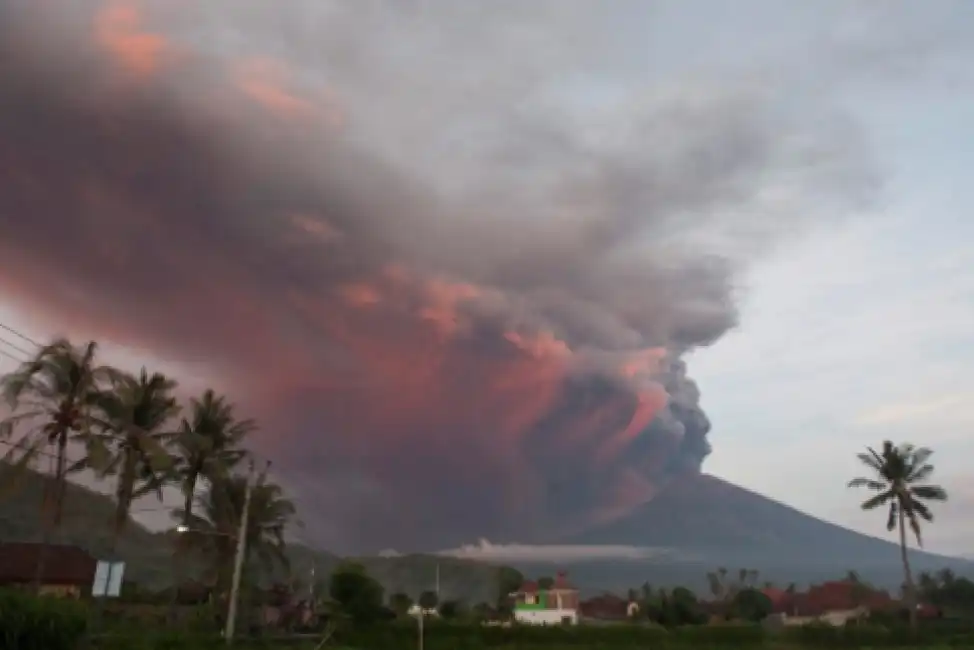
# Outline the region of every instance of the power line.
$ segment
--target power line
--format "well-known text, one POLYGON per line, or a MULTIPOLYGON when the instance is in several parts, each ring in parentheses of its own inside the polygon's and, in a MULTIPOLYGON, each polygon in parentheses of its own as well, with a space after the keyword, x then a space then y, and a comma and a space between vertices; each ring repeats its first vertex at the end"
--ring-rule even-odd
POLYGON ((39 347, 42 345, 21 332, 20 332, 12 327, 0 322, 0 329, 4 330, 14 335, 28 343, 39 347))
POLYGON ((22 354, 30 356, 32 353, 7 339, 0 337, 0 343, 4 344, 8 347, 22 354))

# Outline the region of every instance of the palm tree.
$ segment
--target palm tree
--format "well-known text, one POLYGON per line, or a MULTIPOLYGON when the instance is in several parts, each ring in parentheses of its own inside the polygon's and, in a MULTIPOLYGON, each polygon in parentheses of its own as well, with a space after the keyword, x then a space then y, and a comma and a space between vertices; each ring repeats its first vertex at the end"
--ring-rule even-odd
POLYGON ((115 488, 116 506, 113 520, 112 555, 128 521, 133 500, 154 491, 161 500, 163 487, 167 481, 173 463, 165 445, 172 436, 165 428, 179 412, 180 408, 172 392, 176 387, 176 382, 159 373, 150 374, 143 368, 138 376, 120 372, 112 380, 113 390, 104 393, 100 402, 101 432, 91 440, 88 457, 79 463, 79 467, 91 466, 101 478, 111 475, 117 476, 115 488), (96 460, 96 454, 105 454, 105 458, 96 460))
POLYGON ((861 503, 862 510, 869 510, 888 505, 887 528, 890 532, 898 526, 901 552, 911 625, 916 630, 917 618, 916 591, 908 558, 906 526, 910 527, 920 548, 922 544, 920 519, 932 523, 933 515, 925 501, 947 501, 947 492, 940 486, 920 483, 932 475, 935 466, 927 462, 933 452, 926 448, 916 448, 910 444, 895 445, 890 441, 885 441, 880 454, 871 447, 867 447, 867 452, 856 455, 860 461, 875 473, 872 477, 856 478, 849 482, 848 487, 864 487, 878 493, 861 503))
MULTIPOLYGON (((199 550, 209 566, 212 580, 225 590, 229 586, 242 518, 248 478, 234 475, 211 483, 206 491, 195 500, 201 512, 191 515, 187 523, 183 509, 174 513, 174 517, 186 526, 184 534, 189 546, 199 550)), ((286 528, 296 514, 295 504, 285 497, 281 487, 268 481, 263 473, 252 488, 246 535, 246 562, 255 559, 260 567, 270 569, 276 566, 289 567, 284 536, 286 528)))
POLYGON ((708 573, 707 577, 711 593, 718 602, 729 602, 741 591, 753 588, 758 580, 759 574, 757 570, 740 568, 736 581, 730 578, 726 568, 720 567, 717 571, 708 573))
POLYGON ((54 446, 55 469, 45 489, 44 510, 50 514, 42 518, 43 538, 35 575, 35 586, 40 587, 51 531, 61 528, 67 473, 67 447, 70 440, 89 441, 104 385, 118 373, 112 367, 95 365, 97 344, 92 341, 81 347, 75 347, 67 339, 59 338, 40 348, 33 358, 20 365, 18 369, 0 379, 0 392, 13 411, 12 415, 0 423, 0 437, 10 438, 16 429, 27 428, 1 461, 13 464, 15 470, 19 471, 35 464, 39 457, 48 453, 47 448, 54 446))
POLYGON ((189 528, 192 517, 197 487, 201 479, 211 483, 223 477, 245 457, 246 453, 241 447, 244 438, 257 427, 252 419, 237 419, 233 405, 223 396, 218 396, 209 388, 202 396, 191 401, 189 419, 183 419, 174 440, 174 451, 176 455, 176 473, 184 498, 181 523, 189 528))

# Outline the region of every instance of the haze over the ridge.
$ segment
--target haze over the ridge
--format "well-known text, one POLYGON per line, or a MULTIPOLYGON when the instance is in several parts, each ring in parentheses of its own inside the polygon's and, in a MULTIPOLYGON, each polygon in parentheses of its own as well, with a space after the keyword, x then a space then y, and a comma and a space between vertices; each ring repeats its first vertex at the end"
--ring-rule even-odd
MULTIPOLYGON (((0 197, 0 292, 63 329, 153 351, 161 359, 204 360, 225 389, 264 424, 257 446, 277 461, 281 479, 296 491, 310 532, 335 548, 444 548, 478 539, 540 541, 624 512, 649 498, 672 472, 698 468, 710 449, 709 425, 680 356, 715 342, 736 323, 736 275, 783 238, 831 226, 874 196, 881 174, 856 120, 828 101, 828 88, 902 55, 898 45, 866 36, 825 36, 811 61, 755 59, 633 65, 629 57, 646 36, 621 31, 630 15, 655 34, 667 24, 637 2, 369 2, 219 0, 200 5, 162 0, 87 4, 0 2, 0 197)), ((826 13, 853 18, 859 13, 831 4, 826 13)))

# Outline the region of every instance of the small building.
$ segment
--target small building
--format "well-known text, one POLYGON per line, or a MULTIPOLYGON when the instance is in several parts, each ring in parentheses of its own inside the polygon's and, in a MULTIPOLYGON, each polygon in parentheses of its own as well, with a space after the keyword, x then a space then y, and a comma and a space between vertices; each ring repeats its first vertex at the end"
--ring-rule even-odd
POLYGON ((410 616, 417 618, 421 615, 427 618, 440 616, 438 609, 436 607, 423 609, 419 604, 415 603, 408 608, 407 613, 410 616))
MULTIPOLYGON (((50 544, 45 550, 41 589, 40 594, 74 598, 79 598, 91 591, 97 566, 97 560, 78 546, 50 544)), ((41 556, 43 545, 34 543, 0 543, 0 586, 17 587, 30 587, 34 582, 41 556)))
POLYGON ((518 591, 511 594, 514 599, 514 620, 520 623, 538 625, 577 625, 579 617, 579 591, 569 583, 564 573, 558 573, 550 588, 543 588, 533 581, 525 581, 518 591))
POLYGON ((772 625, 799 626, 811 623, 817 623, 840 626, 865 619, 872 613, 896 611, 902 604, 890 597, 888 593, 870 588, 860 583, 851 581, 832 581, 810 586, 807 591, 793 593, 773 588, 767 588, 761 591, 770 600, 772 607, 772 625))

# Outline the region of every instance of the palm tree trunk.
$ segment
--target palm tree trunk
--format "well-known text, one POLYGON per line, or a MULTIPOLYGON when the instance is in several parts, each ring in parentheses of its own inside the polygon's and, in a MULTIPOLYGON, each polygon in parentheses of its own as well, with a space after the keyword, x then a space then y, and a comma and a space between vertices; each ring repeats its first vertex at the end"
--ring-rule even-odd
POLYGON ((42 541, 39 549, 33 584, 35 592, 40 593, 43 583, 43 577, 52 535, 61 525, 64 498, 66 493, 65 476, 67 436, 68 430, 64 428, 56 434, 57 446, 55 470, 45 488, 44 504, 42 508, 42 541))
POLYGON ((57 440, 58 447, 57 452, 55 477, 56 485, 56 489, 54 507, 54 527, 56 530, 60 528, 62 522, 63 508, 66 492, 66 477, 65 473, 66 465, 66 448, 68 440, 68 431, 66 429, 59 433, 57 440))
POLYGON ((53 503, 57 489, 55 476, 49 473, 44 481, 40 515, 41 523, 41 540, 34 572, 32 588, 39 595, 42 587, 44 571, 51 538, 51 532, 53 525, 53 503))
MULTIPOLYGON (((173 585, 172 596, 170 600, 169 613, 170 620, 175 622, 178 603, 179 591, 184 575, 182 558, 180 557, 185 549, 185 539, 177 533, 174 543, 173 554, 173 585)), ((192 477, 187 483, 184 496, 184 501, 182 517, 182 525, 188 529, 192 516, 193 504, 195 496, 196 478, 192 477)))
POLYGON ((107 591, 111 585, 118 544, 126 524, 131 506, 135 477, 135 458, 130 447, 121 452, 125 455, 122 461, 122 471, 118 478, 116 489, 116 505, 108 558, 109 562, 106 579, 106 593, 103 599, 101 610, 103 610, 109 596, 107 591))
POLYGON ((188 527, 191 519, 193 503, 195 495, 196 479, 194 478, 189 481, 184 496, 183 519, 182 521, 183 525, 188 527))
POLYGON ((912 573, 908 558, 905 519, 902 507, 898 512, 900 541, 901 549, 901 558, 904 571, 906 591, 905 599, 909 608, 909 618, 912 631, 916 633, 917 627, 917 612, 916 593, 913 580, 912 573))

